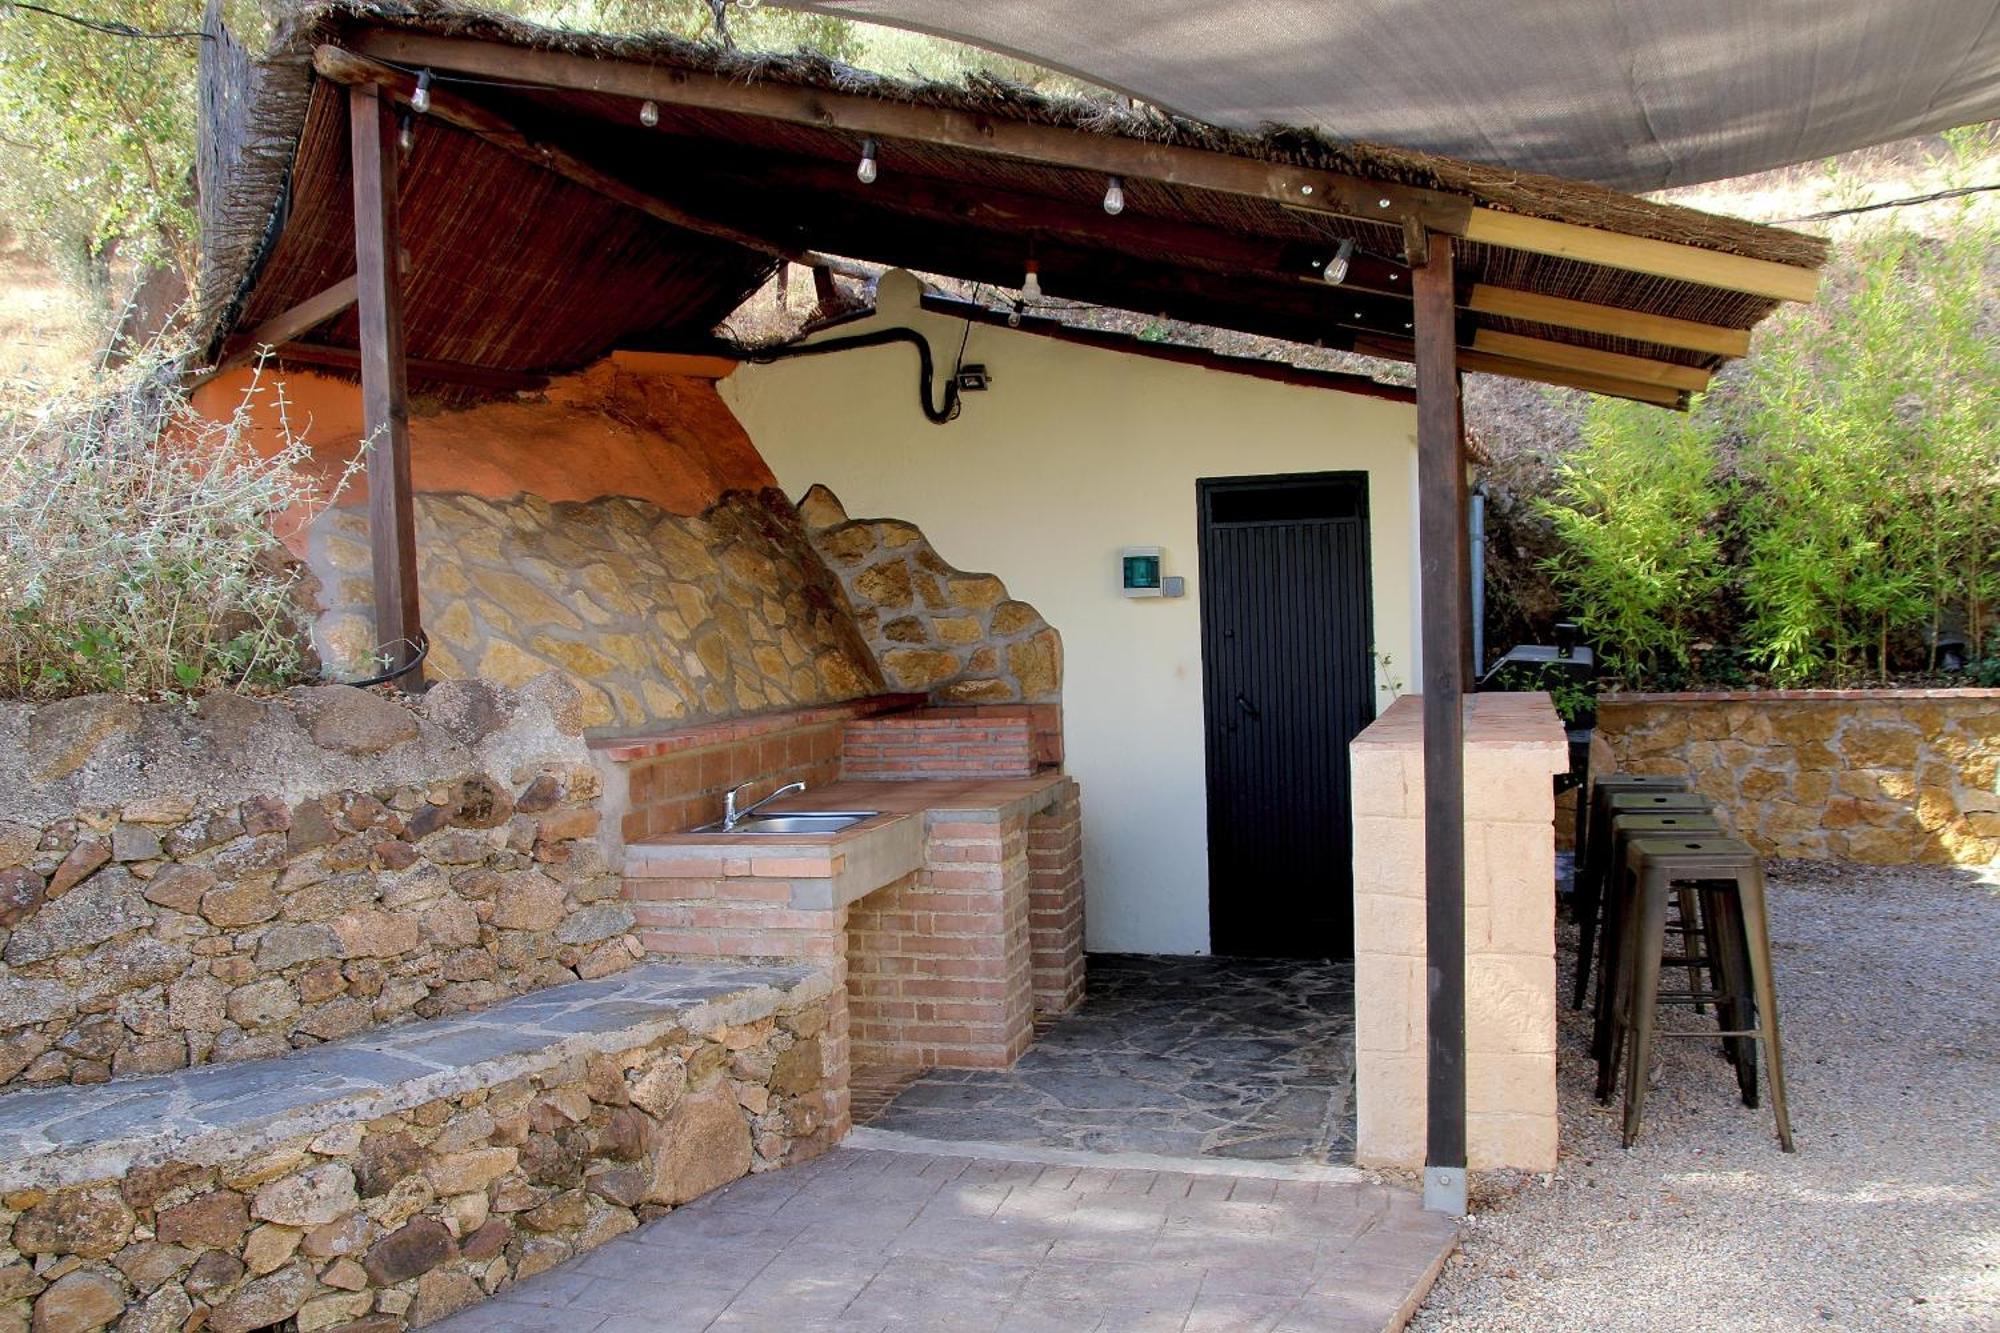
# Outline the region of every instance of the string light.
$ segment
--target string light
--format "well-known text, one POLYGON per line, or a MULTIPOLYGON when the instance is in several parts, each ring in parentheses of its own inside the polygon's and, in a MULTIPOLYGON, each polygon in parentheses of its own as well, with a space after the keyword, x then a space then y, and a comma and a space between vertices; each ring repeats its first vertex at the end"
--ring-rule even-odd
POLYGON ((1044 294, 1040 282, 1037 261, 1030 259, 1026 265, 1026 272, 1021 288, 1021 294, 1025 300, 1040 300, 1044 294))
POLYGON ((406 156, 412 151, 415 141, 413 118, 408 110, 403 110, 398 117, 398 145, 401 153, 406 156))
POLYGON ((1122 186, 1122 178, 1114 175, 1110 177, 1103 201, 1103 209, 1107 214, 1115 216, 1123 212, 1125 205, 1125 196, 1122 186))
POLYGON ((864 139, 861 151, 861 156, 856 172, 858 180, 864 184, 871 184, 876 181, 879 173, 877 157, 878 143, 873 137, 864 139))
POLYGON ((1351 237, 1341 240, 1334 255, 1325 265, 1322 275, 1326 282, 1337 285, 1345 281, 1356 244, 1351 237))
POLYGON ((410 105, 417 114, 427 114, 431 108, 430 86, 433 76, 429 69, 424 69, 419 73, 415 87, 410 100, 410 105))
POLYGON ((659 120, 659 110, 657 104, 650 99, 642 102, 638 115, 641 124, 648 128, 656 127, 659 120))

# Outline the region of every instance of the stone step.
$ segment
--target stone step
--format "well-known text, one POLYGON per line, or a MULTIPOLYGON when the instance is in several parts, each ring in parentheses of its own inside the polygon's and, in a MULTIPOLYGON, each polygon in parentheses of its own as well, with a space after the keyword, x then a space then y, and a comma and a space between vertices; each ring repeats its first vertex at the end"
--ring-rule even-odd
POLYGON ((468 1013, 372 1032, 285 1056, 107 1083, 0 1094, 0 1239, 0 1324, 88 1328, 91 1310, 147 1310, 139 1327, 174 1327, 200 1309, 216 1333, 243 1333, 295 1315, 302 1333, 365 1319, 368 1330, 429 1321, 746 1173, 814 1154, 825 1146, 822 1034, 831 982, 810 968, 644 965, 609 978, 557 986, 468 1013))

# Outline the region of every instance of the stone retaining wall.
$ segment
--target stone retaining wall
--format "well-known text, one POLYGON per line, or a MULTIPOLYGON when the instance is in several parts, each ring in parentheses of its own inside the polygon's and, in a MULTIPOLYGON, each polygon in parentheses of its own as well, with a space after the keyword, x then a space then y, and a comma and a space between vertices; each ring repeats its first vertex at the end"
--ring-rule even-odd
POLYGON ((917 526, 900 520, 851 520, 831 490, 817 484, 800 500, 799 509, 814 547, 843 586, 858 628, 893 689, 929 692, 938 703, 969 704, 1014 702, 1053 703, 1061 699, 1061 638, 1032 606, 1010 598, 1003 582, 992 574, 962 572, 943 560, 917 526))
POLYGON ((0 710, 0 1086, 79 1082, 278 1054, 400 1019, 435 1016, 569 980, 612 974, 642 956, 598 841, 599 778, 582 741, 578 697, 553 676, 515 692, 479 683, 442 684, 414 706, 347 687, 302 688, 272 699, 213 696, 191 712, 181 704, 136 705, 106 696, 0 710))
POLYGON ((119 1330, 242 1333, 271 1328, 379 1333, 425 1325, 741 1176, 815 1155, 826 1145, 816 1112, 798 1112, 817 1096, 826 986, 817 980, 749 1013, 674 1027, 671 1009, 656 1036, 610 1033, 588 1046, 482 1065, 469 1053, 457 1090, 360 1112, 318 1129, 298 1123, 244 1135, 220 1156, 199 1146, 98 1179, 22 1184, 18 1168, 0 1195, 0 1328, 79 1333, 116 1323, 119 1330))
POLYGON ((1687 774, 1699 791, 1716 801, 1729 824, 1764 855, 1891 864, 1918 862, 1975 865, 2000 863, 2000 690, 1818 691, 1607 696, 1600 701, 1597 764, 1634 772, 1687 774))

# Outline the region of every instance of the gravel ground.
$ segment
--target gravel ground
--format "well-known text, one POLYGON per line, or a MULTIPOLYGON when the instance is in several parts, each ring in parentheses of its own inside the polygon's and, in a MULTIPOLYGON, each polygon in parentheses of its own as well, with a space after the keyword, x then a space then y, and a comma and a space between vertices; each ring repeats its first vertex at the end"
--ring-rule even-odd
MULTIPOLYGON (((1630 1152, 1619 1147, 1616 1113, 1591 1099, 1586 1024, 1565 1011, 1561 1035, 1562 1162, 1555 1175, 1486 1182, 1456 1255, 1411 1328, 1422 1330, 1882 1329, 2000 1330, 2000 876, 1932 868, 1781 862, 1770 865, 1774 947, 1797 1155, 1779 1153, 1769 1108, 1744 1109, 1713 1041, 1668 1040, 1640 1141, 1630 1152)), ((1701 1022, 1680 1010, 1672 1026, 1701 1022)))

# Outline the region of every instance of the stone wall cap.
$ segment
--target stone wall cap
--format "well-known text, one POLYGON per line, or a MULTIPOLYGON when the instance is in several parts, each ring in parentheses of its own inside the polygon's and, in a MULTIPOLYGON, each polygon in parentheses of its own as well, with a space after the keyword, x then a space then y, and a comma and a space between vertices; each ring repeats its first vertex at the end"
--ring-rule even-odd
MULTIPOLYGON (((1493 692, 1471 693, 1464 697, 1464 737, 1466 749, 1538 752, 1559 760, 1559 768, 1568 766, 1568 738, 1550 695, 1544 692, 1493 692)), ((1349 744, 1356 749, 1422 750, 1423 729, 1422 695, 1408 694, 1400 696, 1349 744)))
POLYGON ((1599 708, 1621 704, 1720 703, 1955 701, 1988 702, 2000 700, 2000 688, 1976 687, 1950 688, 1913 688, 1888 688, 1708 691, 1704 692, 1621 692, 1602 694, 1599 699, 1599 708))
POLYGON ((208 1165, 236 1161, 341 1124, 359 1123, 545 1069, 572 1058, 646 1045, 677 1028, 704 1034, 824 999, 833 989, 828 974, 811 968, 648 964, 605 979, 562 984, 452 1017, 384 1028, 272 1059, 206 1065, 165 1075, 0 1094, 0 1190, 65 1188, 120 1178, 136 1167, 172 1160, 208 1165))

